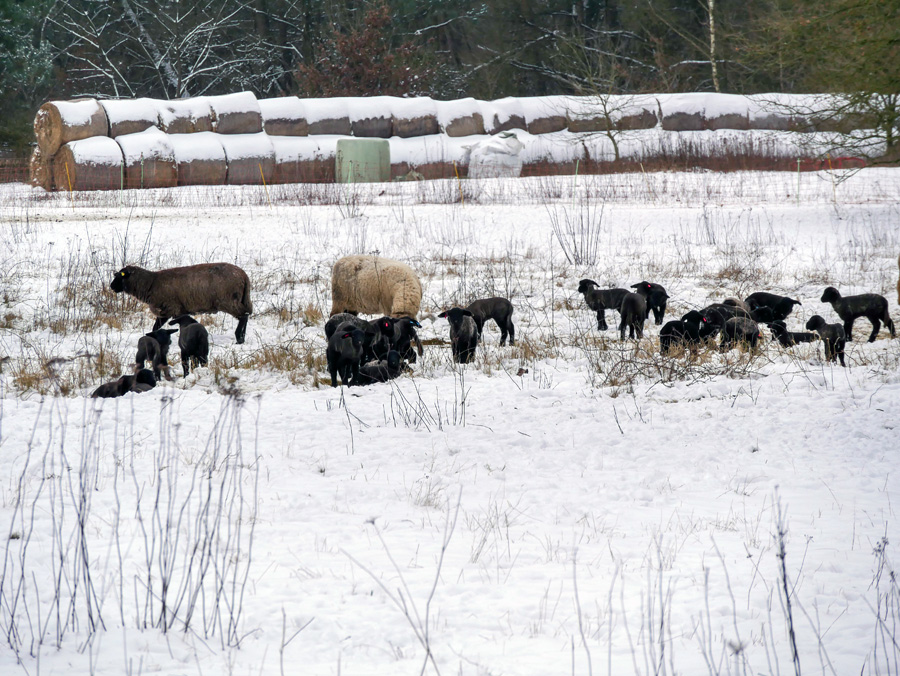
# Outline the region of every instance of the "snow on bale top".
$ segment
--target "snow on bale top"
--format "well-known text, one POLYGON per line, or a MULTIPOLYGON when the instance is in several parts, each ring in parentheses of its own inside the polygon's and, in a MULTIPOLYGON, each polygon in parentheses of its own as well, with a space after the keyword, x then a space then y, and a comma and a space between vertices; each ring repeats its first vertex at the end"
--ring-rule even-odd
POLYGON ((183 134, 172 134, 168 137, 175 159, 179 163, 201 161, 225 161, 226 157, 220 135, 212 132, 199 132, 183 134))
POLYGON ((106 136, 95 136, 69 142, 62 146, 54 157, 53 166, 53 182, 59 190, 82 190, 117 189, 123 186, 124 179, 122 150, 116 141, 106 136))
POLYGON ((314 99, 301 99, 306 111, 307 121, 309 125, 309 134, 327 134, 350 135, 352 130, 349 116, 348 99, 341 97, 314 99))
POLYGON ((512 129, 526 130, 527 125, 521 99, 510 97, 498 100, 479 102, 486 133, 493 134, 512 129))
POLYGON ((568 110, 571 105, 571 96, 542 96, 540 97, 525 97, 520 99, 528 132, 532 134, 541 134, 561 131, 567 128, 568 120, 568 110))
POLYGON ((177 183, 177 169, 174 152, 169 135, 154 126, 141 132, 120 136, 115 139, 122 150, 125 162, 125 187, 134 188, 147 188, 174 187, 177 183))
POLYGON ((309 132, 309 120, 304 102, 295 96, 289 96, 267 99, 262 99, 258 101, 262 117, 264 130, 271 136, 307 136, 309 132))
POLYGON ((481 109, 481 103, 472 97, 458 100, 436 102, 437 112, 437 119, 441 130, 450 137, 462 136, 483 135, 485 131, 485 124, 481 109))
POLYGON ((138 99, 121 99, 100 101, 100 105, 104 108, 109 124, 109 136, 115 138, 119 136, 141 132, 151 127, 159 127, 159 115, 156 101, 148 98, 140 98, 138 99))
POLYGON ((194 98, 169 100, 169 101, 156 101, 160 128, 168 134, 181 134, 212 131, 212 113, 209 101, 206 97, 196 97, 194 98))
POLYGON ((231 94, 207 97, 212 112, 213 122, 213 130, 221 134, 245 134, 258 133, 262 131, 262 118, 261 109, 255 95, 251 92, 239 92, 231 94))
POLYGON ((94 98, 75 101, 52 101, 43 104, 35 115, 34 130, 38 146, 45 157, 52 157, 64 143, 96 136, 108 136, 108 123, 105 111, 94 98))
POLYGON ((404 138, 436 134, 440 132, 440 128, 437 116, 437 103, 429 97, 395 98, 392 108, 393 135, 404 138))
POLYGON ((362 137, 389 138, 393 135, 392 112, 397 98, 388 96, 378 96, 374 97, 346 98, 347 110, 353 136, 362 137))
POLYGON ((273 183, 276 158, 275 151, 271 138, 264 131, 253 134, 242 134, 220 135, 219 139, 224 149, 228 167, 227 184, 234 185, 248 184, 253 185, 261 184, 264 179, 266 183, 273 183))

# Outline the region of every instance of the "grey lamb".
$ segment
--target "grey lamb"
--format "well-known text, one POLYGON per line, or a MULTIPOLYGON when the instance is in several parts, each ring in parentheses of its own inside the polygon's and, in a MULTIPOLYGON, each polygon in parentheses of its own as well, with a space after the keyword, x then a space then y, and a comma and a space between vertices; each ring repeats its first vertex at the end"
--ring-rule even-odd
POLYGON ((622 301, 629 291, 621 288, 605 289, 599 289, 597 283, 590 279, 583 279, 579 281, 578 292, 583 294, 585 302, 591 310, 596 311, 598 330, 607 330, 608 326, 605 317, 606 309, 620 311, 622 301))
POLYGON ((472 314, 479 332, 479 337, 483 332, 483 327, 487 319, 493 319, 501 331, 500 346, 505 345, 508 336, 510 345, 515 345, 515 330, 512 320, 514 308, 510 300, 502 297, 493 297, 484 299, 478 299, 469 304, 467 308, 472 314))
POLYGON ((175 324, 179 325, 179 336, 178 341, 184 377, 186 378, 190 370, 199 366, 204 366, 208 365, 209 347, 209 335, 207 329, 195 319, 189 315, 181 315, 170 320, 169 325, 175 324))
POLYGON ((474 358, 478 342, 479 336, 476 323, 470 310, 454 307, 439 314, 438 316, 447 319, 450 325, 451 350, 455 361, 459 363, 468 363, 474 358))
POLYGON ((806 325, 807 330, 814 331, 819 335, 823 342, 825 347, 825 354, 828 361, 834 362, 839 359, 842 367, 846 367, 845 362, 844 353, 846 338, 844 327, 837 323, 831 324, 826 323, 825 319, 819 315, 814 315, 808 321, 806 325))
POLYGON ((151 271, 132 265, 124 267, 115 274, 109 287, 116 293, 124 292, 148 304, 151 311, 157 317, 152 330, 157 330, 171 318, 186 314, 226 312, 239 320, 235 333, 237 344, 244 343, 248 319, 253 309, 250 297, 250 284, 248 276, 240 267, 227 263, 212 263, 151 271))
POLYGON ((854 321, 860 317, 866 317, 872 324, 873 328, 867 342, 874 342, 879 332, 882 320, 889 330, 892 338, 896 336, 894 324, 889 314, 887 298, 878 294, 870 293, 843 297, 835 287, 827 287, 824 291, 820 301, 830 303, 835 311, 844 323, 845 341, 852 341, 852 329, 854 321))
POLYGON ((647 302, 644 295, 637 293, 629 293, 623 298, 620 310, 621 318, 619 328, 620 336, 620 340, 624 340, 626 328, 629 330, 629 338, 642 338, 644 323, 647 317, 647 302))

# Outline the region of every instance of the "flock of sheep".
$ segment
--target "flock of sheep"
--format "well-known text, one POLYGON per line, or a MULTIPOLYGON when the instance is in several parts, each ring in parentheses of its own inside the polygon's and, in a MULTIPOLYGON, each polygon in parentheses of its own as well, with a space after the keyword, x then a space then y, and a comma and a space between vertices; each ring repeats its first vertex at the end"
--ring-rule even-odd
MULTIPOLYGON (((405 263, 373 255, 352 255, 341 258, 333 265, 331 315, 325 326, 327 365, 333 387, 371 384, 396 378, 424 352, 417 331, 423 289, 416 273, 405 263), (357 314, 383 315, 376 320, 361 320, 357 314)), ((110 397, 151 389, 163 375, 170 378, 167 356, 172 334, 179 330, 178 344, 185 378, 192 367, 208 363, 209 341, 207 331, 190 314, 225 312, 237 318, 236 343, 243 343, 252 306, 249 277, 241 268, 225 262, 151 271, 128 265, 116 273, 109 287, 116 293, 124 292, 148 304, 156 319, 152 331, 138 340, 134 373, 100 386, 91 396, 110 397), (179 325, 179 329, 162 329, 166 322, 179 325)), ((721 351, 742 344, 754 349, 762 336, 760 324, 767 325, 778 342, 785 347, 822 339, 827 359, 845 366, 844 344, 852 339, 853 322, 863 316, 873 324, 869 342, 875 341, 883 322, 893 338, 896 334, 885 297, 872 293, 843 297, 835 287, 825 288, 820 302, 829 303, 843 323, 828 323, 818 314, 808 319, 805 332, 788 331, 785 320, 801 301, 767 292, 752 293, 744 300, 729 298, 666 323, 660 330, 660 350, 665 355, 677 348, 692 350, 719 337, 721 351)), ((581 279, 578 288, 589 308, 596 313, 598 330, 607 330, 605 310, 619 311, 619 339, 639 338, 652 311, 656 325, 662 325, 669 296, 663 286, 642 280, 628 288, 601 289, 593 279, 581 279)), ((512 303, 506 298, 477 299, 465 308, 453 307, 437 315, 448 320, 452 355, 458 364, 472 361, 486 321, 492 318, 501 330, 501 345, 516 342, 512 303)))

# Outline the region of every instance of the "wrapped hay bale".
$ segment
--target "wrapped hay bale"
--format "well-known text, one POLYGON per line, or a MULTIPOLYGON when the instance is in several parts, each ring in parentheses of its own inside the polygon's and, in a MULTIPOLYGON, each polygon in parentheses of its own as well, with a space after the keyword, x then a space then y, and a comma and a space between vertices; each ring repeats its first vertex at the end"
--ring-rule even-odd
POLYGON ((207 97, 212 113, 213 131, 220 134, 255 134, 262 131, 262 116, 260 106, 253 92, 240 92, 238 93, 207 97))
POLYGON ((348 99, 348 116, 350 121, 352 135, 359 137, 390 138, 393 132, 392 108, 397 98, 386 96, 356 98, 348 99))
POLYGON ((437 107, 435 101, 428 97, 417 97, 408 99, 396 99, 392 108, 392 134, 402 138, 406 138, 436 134, 440 132, 437 116, 437 107))
POLYGON ((271 136, 307 136, 309 132, 309 127, 304 106, 300 99, 294 96, 258 100, 262 117, 264 131, 271 136))
POLYGON ((566 129, 568 124, 568 109, 570 97, 562 96, 544 96, 540 97, 528 97, 520 99, 523 109, 528 132, 533 135, 552 133, 566 129))
POLYGON ((518 138, 515 132, 507 131, 482 140, 473 145, 464 163, 468 165, 468 178, 488 178, 517 177, 521 174, 523 163, 522 151, 526 146, 518 138))
POLYGON ((436 102, 438 120, 441 130, 449 136, 454 137, 481 135, 485 134, 484 118, 481 112, 481 103, 473 98, 466 98, 452 101, 436 102))
POLYGON ((62 146, 53 158, 53 181, 57 190, 101 190, 118 189, 123 186, 124 168, 122 151, 117 141, 105 136, 97 136, 69 142, 62 146))
POLYGON ((120 136, 115 139, 121 148, 124 159, 124 188, 163 188, 176 186, 178 175, 174 152, 168 135, 157 128, 153 127, 141 132, 120 136))
POLYGON ((177 185, 224 185, 227 177, 227 164, 225 152, 218 134, 207 131, 201 132, 169 135, 168 139, 173 151, 177 169, 177 185))
POLYGON ((338 136, 315 135, 307 137, 271 136, 270 140, 275 150, 275 162, 274 183, 335 182, 335 155, 338 136))
POLYGON ((743 130, 749 130, 749 103, 747 98, 743 96, 730 94, 710 94, 704 96, 703 103, 704 128, 712 130, 730 129, 743 130))
POLYGON ((156 102, 158 112, 160 129, 169 134, 183 134, 213 131, 212 113, 208 99, 204 97, 196 97, 194 98, 169 100, 156 102))
POLYGON ((45 103, 39 108, 34 120, 34 130, 38 146, 44 158, 52 158, 62 145, 69 142, 97 136, 107 136, 109 129, 105 110, 94 98, 74 101, 53 101, 45 103))
POLYGON ((119 136, 141 132, 151 127, 159 127, 159 116, 156 103, 153 99, 144 98, 129 100, 109 100, 101 101, 100 104, 105 111, 109 124, 109 136, 115 138, 119 136))
POLYGON ((352 130, 346 98, 336 97, 337 98, 314 99, 302 99, 306 112, 310 135, 350 135, 352 130))
POLYGON ((261 185, 264 180, 266 184, 272 183, 274 179, 275 161, 275 151, 269 136, 261 132, 254 134, 242 134, 220 135, 219 140, 224 150, 227 163, 227 172, 226 185, 261 185))
POLYGON ((31 185, 42 188, 47 191, 53 190, 53 158, 43 154, 39 146, 35 146, 29 161, 29 175, 31 185))
POLYGON ((519 98, 508 97, 503 99, 487 102, 479 102, 485 127, 485 132, 492 135, 504 131, 515 129, 525 130, 527 126, 523 109, 519 98))

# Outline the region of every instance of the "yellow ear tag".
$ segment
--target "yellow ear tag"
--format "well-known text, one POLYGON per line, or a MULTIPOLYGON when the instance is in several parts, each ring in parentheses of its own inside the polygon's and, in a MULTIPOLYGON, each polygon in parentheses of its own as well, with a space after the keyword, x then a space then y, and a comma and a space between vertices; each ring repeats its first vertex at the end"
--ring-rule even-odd
POLYGON ((126 276, 124 272, 122 272, 119 274, 123 277, 125 277, 126 276))

